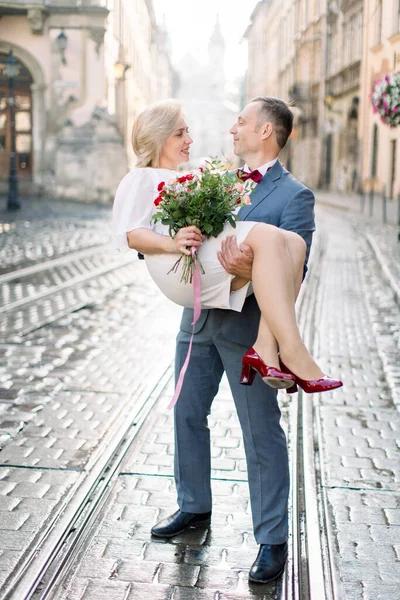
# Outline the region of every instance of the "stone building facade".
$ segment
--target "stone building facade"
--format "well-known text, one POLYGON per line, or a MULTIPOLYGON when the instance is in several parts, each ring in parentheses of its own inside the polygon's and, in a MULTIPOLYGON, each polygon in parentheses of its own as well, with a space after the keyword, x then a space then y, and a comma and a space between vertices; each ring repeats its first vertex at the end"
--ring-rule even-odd
POLYGON ((10 144, 10 131, 8 111, 8 87, 3 63, 11 49, 21 68, 16 79, 16 132, 18 176, 23 193, 37 193, 83 201, 109 202, 113 197, 118 182, 126 172, 133 159, 130 147, 130 130, 135 113, 151 101, 171 95, 173 74, 169 59, 167 41, 157 26, 151 0, 0 0, 0 182, 6 185, 10 144))
POLYGON ((400 126, 393 128, 381 122, 379 116, 373 113, 369 96, 373 90, 374 82, 387 74, 400 71, 400 0, 387 0, 381 1, 364 0, 364 32, 361 74, 360 116, 358 129, 361 149, 359 161, 362 185, 365 190, 369 190, 372 185, 377 192, 385 189, 387 197, 394 199, 400 194, 400 126))
POLYGON ((295 172, 298 177, 314 187, 318 184, 320 173, 321 141, 319 112, 323 90, 321 83, 323 30, 325 21, 318 1, 310 3, 306 0, 261 0, 255 7, 245 34, 248 41, 249 55, 247 78, 246 100, 261 94, 280 97, 294 105, 295 123, 294 132, 282 154, 282 159, 286 166, 295 172))
POLYGON ((323 177, 321 184, 325 187, 330 187, 343 191, 356 191, 359 186, 359 152, 358 127, 360 104, 360 86, 362 51, 364 0, 347 0, 335 5, 335 9, 328 12, 327 19, 327 48, 325 82, 325 143, 323 177))
POLYGON ((373 114, 370 97, 375 80, 389 73, 400 71, 400 0, 332 0, 328 2, 320 0, 261 0, 256 6, 245 34, 248 40, 249 50, 246 101, 259 92, 278 97, 295 103, 295 128, 289 144, 282 156, 284 161, 298 177, 312 187, 323 187, 348 192, 374 185, 376 189, 386 188, 389 198, 400 192, 399 128, 391 128, 381 122, 378 115, 373 114))

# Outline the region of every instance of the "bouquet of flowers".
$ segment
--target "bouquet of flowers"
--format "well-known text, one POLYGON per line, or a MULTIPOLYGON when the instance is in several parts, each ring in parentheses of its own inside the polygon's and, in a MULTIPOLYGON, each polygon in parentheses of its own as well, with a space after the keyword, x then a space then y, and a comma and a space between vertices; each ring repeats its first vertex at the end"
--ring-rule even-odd
MULTIPOLYGON (((223 172, 221 161, 212 158, 205 167, 173 179, 167 182, 160 182, 158 187, 159 195, 154 202, 158 210, 153 216, 153 222, 159 221, 169 227, 169 233, 173 237, 179 229, 193 225, 198 227, 205 237, 217 236, 222 232, 226 221, 236 228, 236 222, 239 218, 235 212, 239 205, 247 205, 252 204, 249 195, 255 183, 249 179, 245 183, 234 173, 223 172)), ((203 273, 203 268, 193 246, 191 255, 182 255, 176 262, 169 272, 176 272, 181 265, 181 280, 187 283, 192 281, 195 266, 197 261, 203 273)))
POLYGON ((383 79, 376 81, 371 97, 374 113, 379 113, 382 122, 392 127, 400 126, 400 72, 386 75, 383 79))

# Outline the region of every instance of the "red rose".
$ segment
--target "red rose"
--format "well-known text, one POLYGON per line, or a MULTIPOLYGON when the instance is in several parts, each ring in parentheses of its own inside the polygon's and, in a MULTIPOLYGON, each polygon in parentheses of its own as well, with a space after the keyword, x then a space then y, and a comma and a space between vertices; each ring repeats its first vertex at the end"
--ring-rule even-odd
POLYGON ((194 177, 194 175, 193 174, 189 174, 186 176, 186 180, 189 181, 193 179, 194 177))
POLYGON ((165 182, 163 181, 159 183, 157 188, 159 192, 160 191, 163 189, 163 188, 165 184, 165 182))
POLYGON ((162 202, 163 198, 160 196, 158 196, 154 201, 154 205, 157 206, 162 202))
POLYGON ((186 176, 180 176, 182 177, 178 178, 178 182, 181 183, 182 183, 186 182, 187 178, 186 176))

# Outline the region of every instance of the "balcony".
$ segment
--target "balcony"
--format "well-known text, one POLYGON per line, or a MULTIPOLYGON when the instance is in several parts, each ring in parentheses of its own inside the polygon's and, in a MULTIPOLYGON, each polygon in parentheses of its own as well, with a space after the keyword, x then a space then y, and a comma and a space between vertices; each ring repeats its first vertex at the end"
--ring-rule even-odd
POLYGON ((326 79, 326 84, 335 96, 340 96, 359 88, 360 84, 360 73, 361 61, 358 60, 335 74, 326 79))
POLYGON ((8 9, 13 13, 21 11, 25 11, 31 8, 37 7, 41 7, 47 10, 51 10, 52 7, 67 8, 75 8, 96 7, 105 8, 107 4, 107 0, 28 0, 30 1, 22 0, 0 0, 0 14, 7 14, 8 9))
POLYGON ((310 100, 310 87, 308 83, 300 82, 295 82, 289 90, 290 99, 300 106, 306 102, 310 100))

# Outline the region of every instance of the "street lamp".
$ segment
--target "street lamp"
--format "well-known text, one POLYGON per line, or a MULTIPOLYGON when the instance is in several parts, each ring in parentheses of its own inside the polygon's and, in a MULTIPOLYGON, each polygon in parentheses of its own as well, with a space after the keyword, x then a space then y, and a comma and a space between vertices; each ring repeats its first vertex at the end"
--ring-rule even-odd
POLYGON ((114 64, 114 75, 115 79, 120 80, 124 79, 126 71, 130 68, 130 65, 119 61, 118 62, 114 64))
POLYGON ((68 38, 65 34, 63 28, 56 39, 57 48, 60 53, 61 59, 62 64, 66 65, 65 51, 67 47, 68 38))
POLYGON ((341 115, 343 114, 343 110, 334 109, 333 106, 335 101, 335 97, 333 91, 329 91, 325 97, 324 102, 329 112, 334 113, 341 115))
POLYGON ((7 206, 8 209, 13 210, 18 209, 21 207, 18 196, 18 186, 16 164, 16 141, 15 118, 15 86, 14 88, 15 79, 19 72, 19 66, 18 62, 14 56, 12 50, 10 50, 5 63, 6 74, 8 79, 9 91, 10 123, 11 148, 10 157, 9 184, 7 206))

